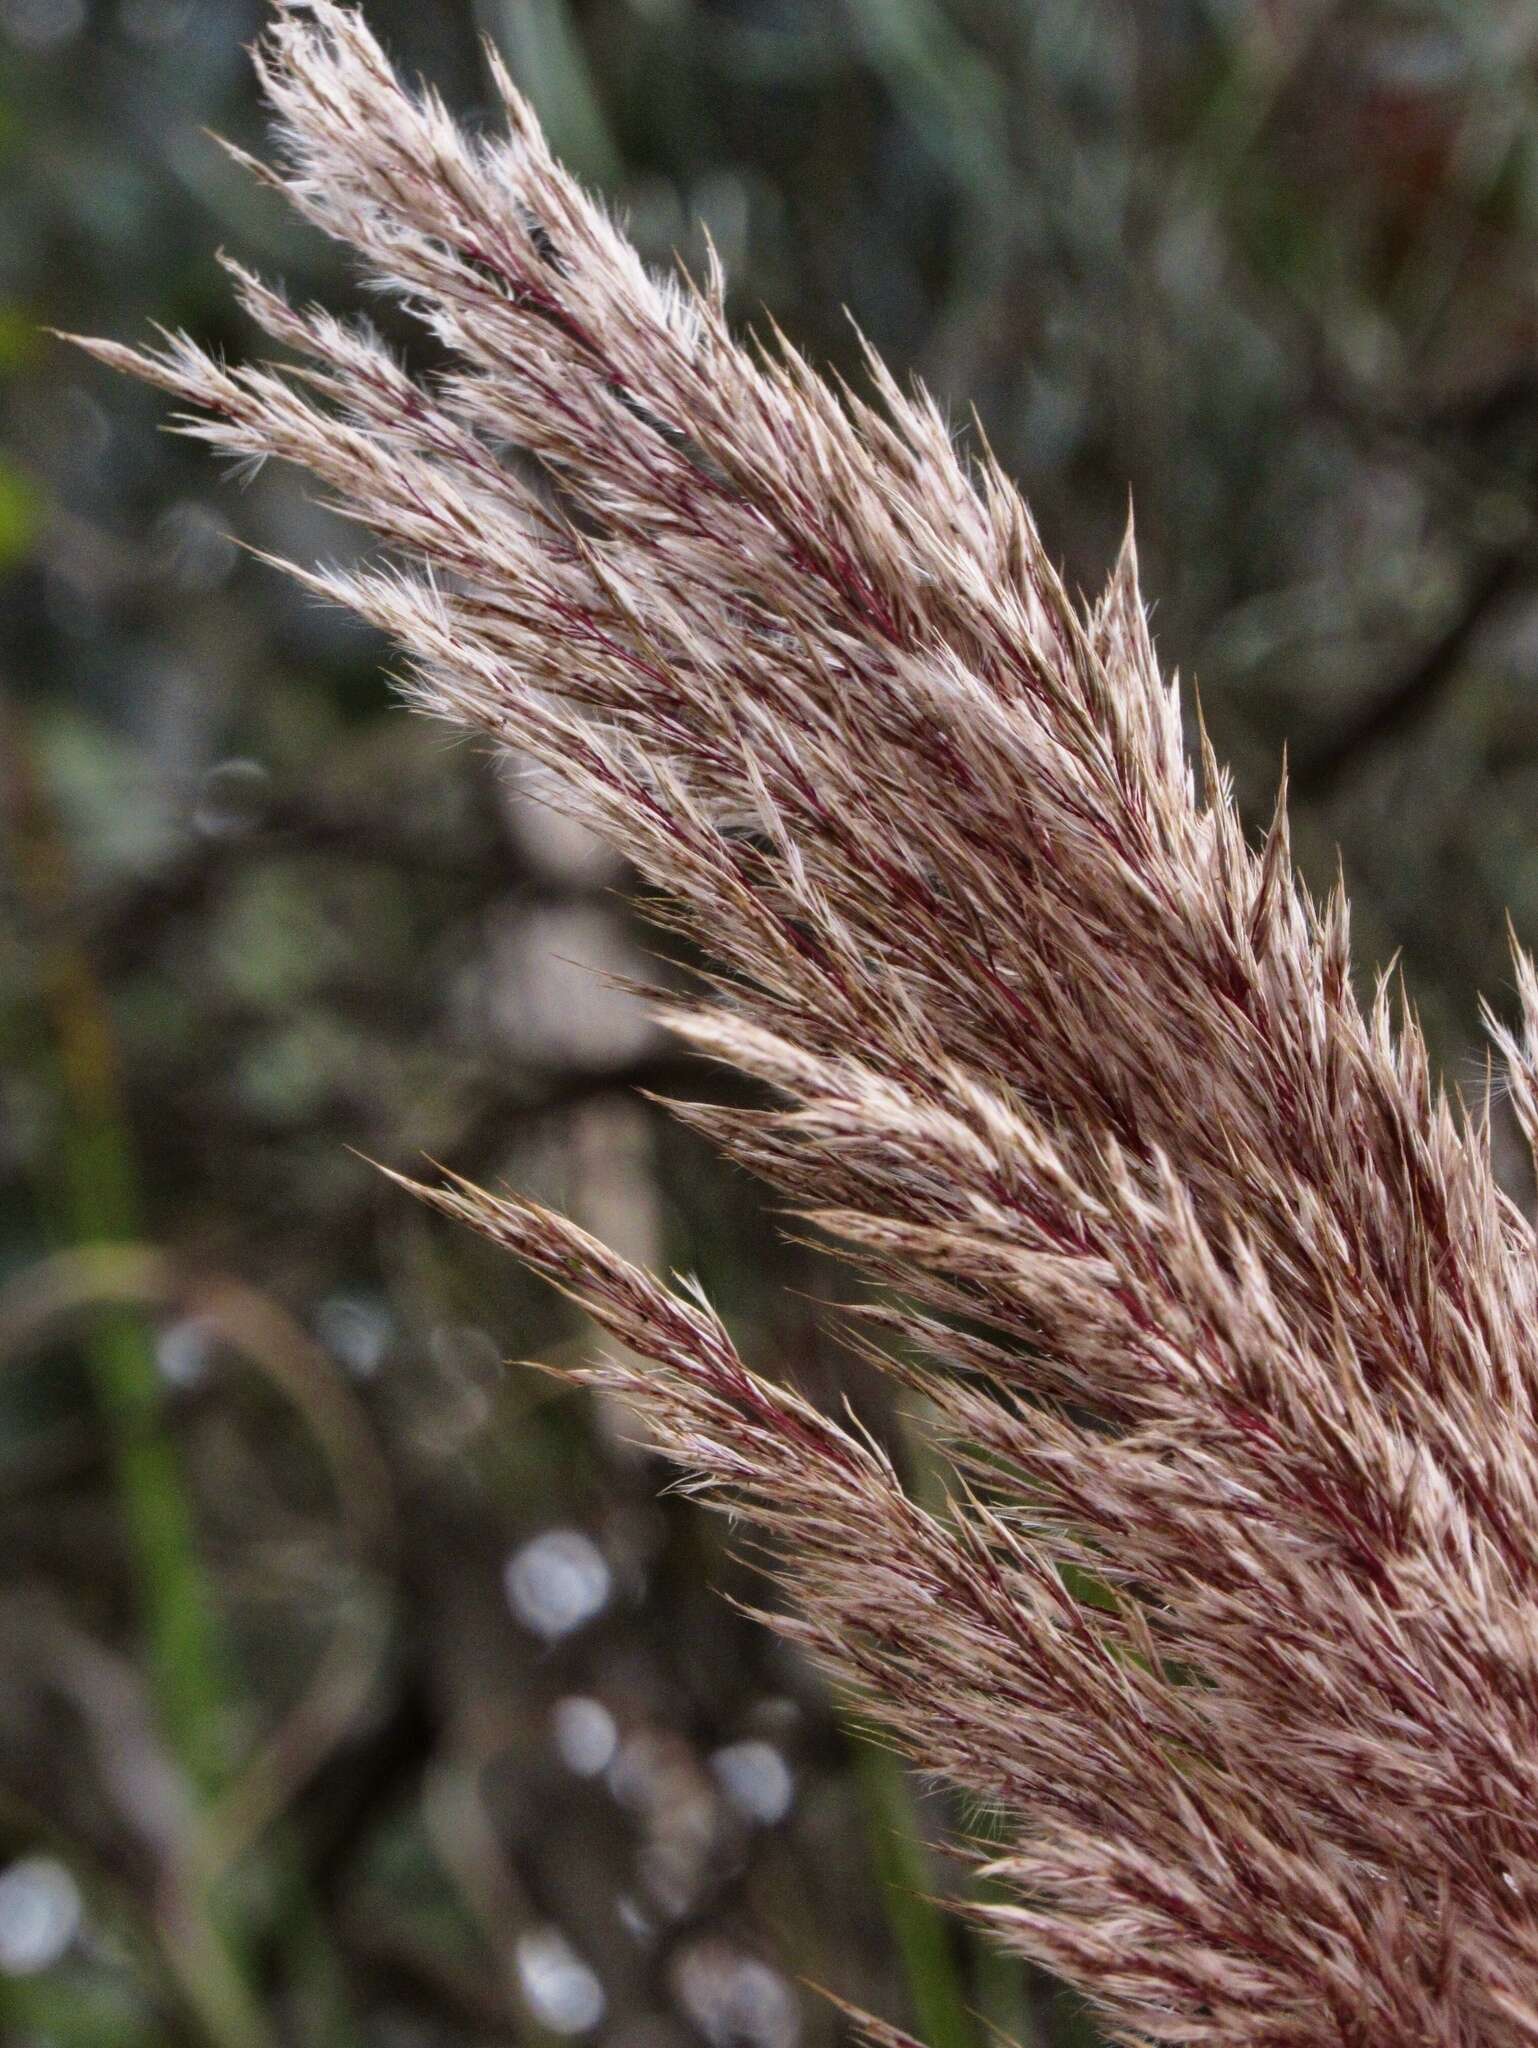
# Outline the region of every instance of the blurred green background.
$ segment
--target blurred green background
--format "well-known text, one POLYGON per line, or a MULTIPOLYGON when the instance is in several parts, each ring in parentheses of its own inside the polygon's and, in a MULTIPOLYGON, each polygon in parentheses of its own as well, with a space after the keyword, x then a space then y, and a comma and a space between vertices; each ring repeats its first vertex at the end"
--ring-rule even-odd
MULTIPOLYGON (((753 1356, 831 1400, 846 1388, 901 1449, 904 1427, 823 1326, 839 1277, 777 1237, 758 1195, 642 1102, 636 1089, 712 1090, 600 976, 650 963, 608 856, 522 796, 518 774, 394 709, 375 639, 254 564, 244 546, 345 557, 359 541, 274 467, 237 486, 159 427, 162 407, 44 337, 47 325, 139 338, 151 317, 245 351, 212 251, 223 243, 308 297, 357 302, 339 260, 231 167, 204 130, 260 146, 245 44, 261 23, 258 0, 0 0, 0 1840, 0 2023, 6 2043, 421 2048, 592 2040, 617 2048, 824 2048, 846 2025, 803 1978, 920 2030, 931 2048, 982 2048, 992 2027, 1046 2048, 1086 2037, 1072 2004, 936 1915, 927 1895, 967 1895, 965 1868, 929 1845, 958 1815, 856 1736, 813 1673, 723 1599, 766 1596, 719 1526, 676 1498, 624 1419, 502 1363, 595 1341, 516 1272, 412 1211, 360 1158, 438 1160, 551 1195, 633 1254, 698 1270, 753 1356)), ((648 256, 698 262, 708 222, 746 323, 769 311, 814 358, 855 369, 853 317, 893 364, 979 416, 1081 588, 1104 577, 1132 491, 1162 656, 1190 679, 1257 824, 1288 748, 1299 850, 1316 884, 1344 861, 1364 968, 1394 955, 1454 1080, 1481 1081, 1475 990, 1508 1000, 1504 915, 1538 938, 1537 463, 1538 7, 1190 0, 365 0, 387 43, 473 120, 488 115, 481 35, 498 39, 570 164, 614 200, 648 256)))

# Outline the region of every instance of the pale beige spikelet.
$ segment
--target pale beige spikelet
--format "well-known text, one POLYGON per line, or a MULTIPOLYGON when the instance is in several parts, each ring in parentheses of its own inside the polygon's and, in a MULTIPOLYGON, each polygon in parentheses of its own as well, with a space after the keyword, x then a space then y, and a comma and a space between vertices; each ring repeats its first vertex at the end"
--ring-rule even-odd
MULTIPOLYGON (((1252 852, 1211 754, 1193 768, 1146 630, 1130 540, 1103 599, 1084 615, 1068 601, 1016 493, 989 457, 969 464, 934 406, 871 365, 872 397, 831 390, 781 341, 757 349, 728 333, 719 292, 650 276, 610 219, 562 172, 505 76, 506 132, 476 140, 398 82, 357 14, 318 0, 280 7, 259 59, 279 130, 278 186, 434 333, 451 367, 413 379, 374 338, 235 275, 249 313, 300 360, 288 369, 224 367, 175 337, 154 355, 89 344, 192 406, 184 427, 227 453, 300 462, 384 542, 390 567, 295 573, 396 636, 422 708, 533 755, 640 870, 717 962, 721 980, 672 1022, 693 1044, 767 1084, 775 1109, 688 1114, 825 1227, 884 1290, 875 1356, 922 1383, 961 1473, 946 1513, 923 1511, 873 1444, 748 1370, 711 1311, 533 1205, 451 1183, 430 1196, 552 1278, 625 1345, 593 1375, 626 1394, 700 1490, 744 1504, 776 1533, 802 1636, 915 1757, 993 1810, 1012 1903, 986 1910, 998 1937, 1070 1979, 1126 2038, 1277 2048, 1456 2048, 1538 2041, 1538 1447, 1534 1232, 1494 1182, 1487 1136, 1437 1090, 1417 1031, 1352 992, 1344 901, 1310 902, 1291 869, 1284 806, 1252 852), (1108 1589, 1094 1608, 1067 1590, 1065 1564, 1108 1589)), ((1521 965, 1526 1036, 1502 1036, 1517 1113, 1538 1136, 1538 977, 1521 965)))

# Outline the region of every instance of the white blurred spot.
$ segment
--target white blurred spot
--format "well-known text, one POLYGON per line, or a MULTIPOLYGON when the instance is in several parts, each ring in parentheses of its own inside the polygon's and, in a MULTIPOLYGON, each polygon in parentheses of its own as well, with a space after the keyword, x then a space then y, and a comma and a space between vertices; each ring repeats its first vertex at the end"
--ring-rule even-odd
POLYGON ((612 1589, 612 1575, 606 1560, 591 1539, 580 1531, 564 1528, 548 1531, 526 1544, 509 1559, 503 1576, 507 1597, 514 1614, 527 1628, 547 1641, 559 1640, 593 1619, 606 1605, 612 1589))
POLYGON ((525 910, 492 923, 487 962, 477 975, 486 1005, 483 1015, 498 1039, 520 1058, 533 1064, 584 1070, 606 1067, 638 1056, 656 1041, 659 1032, 642 998, 617 985, 617 978, 644 982, 655 968, 629 937, 621 920, 594 904, 574 904, 525 910))
POLYGON ((794 1799, 794 1778, 781 1752, 769 1742, 749 1739, 718 1749, 710 1759, 712 1770, 730 1802, 749 1818, 769 1826, 785 1818, 794 1799))
POLYGON ((83 1903, 70 1872, 55 1859, 41 1856, 21 1859, 0 1873, 0 1972, 13 1976, 27 1976, 47 1970, 61 1959, 80 1930, 83 1903))
POLYGON ((206 1376, 217 1338, 216 1329, 206 1319, 194 1316, 179 1319, 160 1330, 155 1341, 155 1355, 160 1372, 166 1383, 179 1388, 189 1388, 201 1382, 206 1376))
POLYGON ((502 778, 506 820, 529 865, 540 875, 575 888, 595 888, 616 880, 621 870, 621 860, 590 826, 561 808, 562 792, 546 772, 523 756, 508 756, 502 778))
POLYGON ((570 1696, 558 1701, 553 1711, 552 1720, 557 1749, 568 1769, 582 1777, 596 1776, 607 1769, 615 1754, 618 1744, 618 1732, 613 1717, 600 1701, 588 1697, 570 1696))
POLYGON ((632 1938, 641 1943, 650 1941, 655 1932, 653 1922, 643 1909, 639 1901, 630 1892, 619 1896, 616 1901, 616 1909, 621 1923, 632 1938))
POLYGON ((392 1317, 382 1303, 363 1297, 334 1296, 321 1303, 315 1317, 316 1332, 322 1344, 357 1378, 368 1379, 378 1371, 393 1332, 392 1317))
POLYGON ((786 1980, 766 1964, 719 1941, 709 1939, 682 1952, 672 1969, 673 1989, 683 2011, 713 2048, 793 2048, 799 2036, 799 2013, 794 1993, 786 1980))
POLYGON ((522 1990, 532 2014, 544 2027, 560 2035, 579 2035, 600 2024, 607 2006, 600 1980, 556 1928, 548 1927, 529 1930, 517 1937, 515 1959, 522 1990))

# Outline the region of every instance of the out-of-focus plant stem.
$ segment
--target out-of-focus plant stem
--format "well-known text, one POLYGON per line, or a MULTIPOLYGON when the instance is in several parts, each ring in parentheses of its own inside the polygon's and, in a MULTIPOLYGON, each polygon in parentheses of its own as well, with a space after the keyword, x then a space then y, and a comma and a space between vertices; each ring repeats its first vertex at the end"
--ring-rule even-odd
MULTIPOLYGON (((69 856, 44 791, 26 723, 14 705, 0 694, 0 754, 6 830, 17 896, 30 931, 39 1015, 39 1059, 52 1069, 59 1111, 56 1152, 40 1193, 55 1237, 69 1244, 134 1242, 142 1235, 136 1179, 106 1002, 84 956, 67 934, 71 891, 69 856)), ((160 1384, 149 1331, 141 1312, 105 1303, 92 1316, 86 1340, 87 1361, 108 1430, 120 1505, 133 1558, 151 1682, 167 1739, 193 1787, 205 1797, 219 1790, 228 1772, 225 1666, 215 1617, 198 1554, 192 1509, 173 1445, 163 1429, 160 1384)))
POLYGON ((901 1960, 918 2035, 931 2048, 979 2048, 980 2029, 967 2004, 959 1970, 953 1928, 932 1896, 933 1877, 927 1848, 920 1831, 911 1787, 902 1763, 890 1750, 856 1732, 853 1747, 866 1815, 871 1856, 885 1901, 888 1922, 901 1960))
MULTIPOLYGON (((72 889, 68 852, 43 786, 25 718, 0 692, 0 817, 18 903, 31 937, 38 1006, 38 1060, 53 1076, 59 1108, 54 1174, 45 1176, 40 1195, 55 1237, 74 1244, 122 1243, 141 1234, 136 1178, 107 1005, 87 959, 68 934, 72 889)), ((150 1685, 165 1739, 200 1807, 217 1795, 227 1781, 229 1672, 212 1599, 198 1552, 193 1510, 173 1443, 163 1427, 161 1390, 150 1332, 143 1316, 132 1306, 103 1303, 87 1325, 83 1350, 106 1427, 120 1508, 132 1560, 150 1685)), ((222 2048, 270 2048, 273 2037, 228 1931, 220 1925, 204 1888, 180 1872, 158 1911, 167 1961, 210 2040, 222 2048)))

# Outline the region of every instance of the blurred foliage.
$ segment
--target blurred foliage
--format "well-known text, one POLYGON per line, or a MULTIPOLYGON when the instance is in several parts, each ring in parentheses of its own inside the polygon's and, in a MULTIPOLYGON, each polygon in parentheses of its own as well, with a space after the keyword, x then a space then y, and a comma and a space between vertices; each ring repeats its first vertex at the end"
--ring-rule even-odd
MULTIPOLYGON (((634 1092, 712 1090, 594 970, 663 972, 602 851, 520 795, 517 778, 392 709, 379 644, 254 564, 246 548, 347 557, 360 540, 273 468, 232 489, 159 427, 160 403, 73 360, 45 327, 139 335, 150 317, 246 349, 211 251, 222 243, 329 303, 364 303, 336 259, 234 170, 205 131, 260 144, 244 45, 261 23, 259 0, 0 0, 0 1551, 0 2017, 7 2040, 54 2044, 453 2044, 595 2038, 627 2048, 793 2048, 843 2031, 800 1976, 962 2047, 996 2024, 1030 2047, 1083 2033, 1072 2007, 924 1906, 969 1879, 925 1844, 955 1818, 842 1727, 815 1675, 727 1604, 764 1590, 612 1415, 499 1363, 593 1341, 517 1274, 404 1210, 360 1158, 434 1157, 553 1195, 632 1252, 697 1269, 754 1354, 830 1400, 846 1389, 900 1448, 902 1422, 819 1324, 838 1277, 777 1237, 760 1201, 634 1092)), ((388 42, 474 119, 488 116, 480 36, 499 40, 571 164, 611 195, 649 257, 699 264, 708 225, 747 323, 771 313, 813 356, 858 376, 857 330, 981 423, 1082 588, 1104 577, 1132 496, 1163 657, 1198 682, 1205 718, 1259 821, 1288 748, 1299 850, 1318 884, 1344 862, 1365 964, 1394 954, 1455 1080, 1478 1079, 1475 989, 1504 998, 1504 912, 1538 935, 1538 702, 1534 702, 1538 19, 1515 0, 443 0, 365 0, 388 42)))

